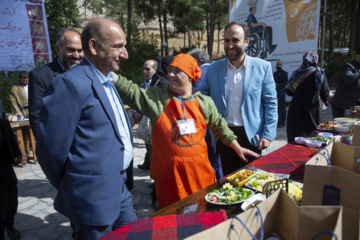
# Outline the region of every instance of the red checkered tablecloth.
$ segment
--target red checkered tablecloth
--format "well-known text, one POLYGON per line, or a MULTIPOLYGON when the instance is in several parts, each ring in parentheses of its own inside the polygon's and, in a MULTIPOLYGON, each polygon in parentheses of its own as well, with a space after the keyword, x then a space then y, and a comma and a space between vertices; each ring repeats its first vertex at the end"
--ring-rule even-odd
POLYGON ((160 240, 183 239, 197 233, 205 230, 226 220, 227 220, 226 212, 222 210, 219 212, 197 213, 190 214, 172 215, 150 218, 140 219, 133 223, 127 225, 108 234, 101 238, 101 240, 108 240, 119 239, 134 240, 138 239, 143 240, 160 240))
POLYGON ((304 167, 306 162, 312 157, 314 152, 316 149, 309 148, 293 144, 288 144, 283 147, 273 152, 258 159, 249 165, 259 168, 265 171, 275 173, 290 174, 290 179, 297 181, 302 182, 304 174, 304 167))

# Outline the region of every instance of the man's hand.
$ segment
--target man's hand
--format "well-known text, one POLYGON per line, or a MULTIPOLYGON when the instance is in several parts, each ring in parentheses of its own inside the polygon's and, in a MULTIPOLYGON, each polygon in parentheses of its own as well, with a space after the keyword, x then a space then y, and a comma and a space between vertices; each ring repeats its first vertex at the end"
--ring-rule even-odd
POLYGON ((264 149, 270 146, 271 142, 271 141, 265 138, 261 138, 258 149, 264 149))
POLYGON ((248 161, 246 158, 246 156, 251 156, 259 159, 260 155, 248 149, 241 147, 235 139, 233 142, 231 142, 229 146, 233 148, 241 159, 245 162, 249 162, 248 161))
POLYGON ((267 25, 265 23, 261 23, 261 24, 263 28, 264 29, 265 29, 267 25))
POLYGON ((133 116, 136 123, 140 123, 141 119, 142 119, 142 115, 138 113, 135 113, 134 116, 133 116))

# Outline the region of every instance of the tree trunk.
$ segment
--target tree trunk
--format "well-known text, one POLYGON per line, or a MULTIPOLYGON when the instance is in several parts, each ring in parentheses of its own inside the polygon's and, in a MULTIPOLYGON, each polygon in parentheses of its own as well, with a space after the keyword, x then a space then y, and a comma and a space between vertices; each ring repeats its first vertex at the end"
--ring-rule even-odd
POLYGON ((132 0, 128 0, 127 3, 127 12, 128 16, 127 21, 127 44, 130 44, 131 42, 132 27, 131 22, 131 8, 132 10, 131 6, 132 0))
POLYGON ((216 0, 211 0, 211 7, 210 24, 210 33, 208 39, 208 51, 210 58, 211 59, 212 59, 213 43, 214 36, 215 22, 215 12, 216 0))
POLYGON ((356 39, 357 21, 358 17, 357 16, 357 12, 358 12, 356 7, 358 0, 352 0, 351 3, 351 12, 350 29, 350 34, 349 45, 348 45, 350 49, 354 49, 356 45, 356 39))
POLYGON ((187 31, 188 37, 188 46, 190 49, 191 43, 190 30, 188 27, 187 31))
POLYGON ((184 35, 184 40, 183 38, 184 41, 184 45, 183 46, 185 49, 186 45, 186 34, 187 32, 185 30, 184 35))
MULTIPOLYGON (((342 31, 341 29, 342 35, 342 39, 341 46, 347 46, 348 48, 348 42, 347 38, 348 30, 348 18, 349 18, 348 14, 345 14, 345 25, 342 29, 341 27, 342 31)), ((346 12, 349 12, 350 10, 351 4, 347 3, 349 4, 346 4, 346 12)))
POLYGON ((160 1, 162 0, 159 0, 157 1, 158 5, 158 17, 159 21, 160 33, 160 38, 161 40, 160 44, 161 52, 161 56, 165 56, 163 54, 163 49, 162 45, 163 41, 163 33, 162 29, 161 14, 161 6, 160 1))
POLYGON ((357 3, 357 29, 356 34, 357 32, 356 36, 355 47, 354 45, 355 49, 360 47, 359 40, 360 42, 360 0, 358 0, 357 3))
POLYGON ((332 14, 334 7, 333 9, 333 5, 330 1, 329 3, 329 7, 327 12, 329 12, 331 13, 327 15, 327 26, 329 26, 329 39, 328 37, 329 43, 329 48, 328 57, 332 57, 333 56, 334 44, 334 23, 333 12, 332 14))
POLYGON ((217 43, 218 43, 217 46, 218 44, 217 49, 217 54, 219 54, 220 48, 220 23, 218 23, 218 29, 217 38, 218 36, 217 43))
POLYGON ((165 6, 163 10, 164 12, 163 11, 164 17, 163 16, 164 29, 164 33, 165 39, 164 39, 167 44, 165 48, 165 56, 168 56, 169 54, 168 48, 169 46, 168 40, 167 27, 167 0, 165 3, 165 6))

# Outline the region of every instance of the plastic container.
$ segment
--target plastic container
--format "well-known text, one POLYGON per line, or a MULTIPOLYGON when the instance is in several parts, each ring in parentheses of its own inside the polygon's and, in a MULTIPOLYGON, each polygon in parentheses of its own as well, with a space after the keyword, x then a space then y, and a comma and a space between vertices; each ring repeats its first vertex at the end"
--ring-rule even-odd
POLYGON ((348 145, 352 145, 352 136, 348 135, 343 135, 345 136, 341 136, 340 141, 340 142, 348 145))

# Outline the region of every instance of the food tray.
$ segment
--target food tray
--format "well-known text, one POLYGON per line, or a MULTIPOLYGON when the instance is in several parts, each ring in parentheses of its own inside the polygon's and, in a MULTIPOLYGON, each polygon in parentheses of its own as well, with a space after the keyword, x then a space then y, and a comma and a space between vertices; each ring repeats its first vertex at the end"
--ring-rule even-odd
POLYGON ((279 179, 281 180, 277 180, 266 183, 263 188, 262 194, 267 196, 268 197, 273 193, 280 188, 284 189, 295 203, 300 204, 302 199, 303 183, 298 182, 288 179, 279 179))
POLYGON ((262 192, 262 188, 266 183, 270 181, 284 179, 288 179, 290 175, 291 174, 281 174, 271 173, 261 170, 256 170, 257 175, 251 179, 251 183, 249 180, 245 185, 245 186, 256 191, 258 191, 262 192), (256 179, 258 183, 258 187, 254 187, 250 184, 255 181, 255 179, 256 179), (260 179, 259 176, 261 173, 264 177, 264 175, 267 175, 270 176, 265 179, 260 179))
POLYGON ((246 169, 242 169, 236 173, 228 177, 227 176, 227 181, 232 185, 236 187, 240 187, 246 184, 251 176, 254 172, 252 170, 246 169), (251 173, 251 175, 246 177, 244 176, 239 175, 240 172, 247 172, 245 171, 250 171, 251 173), (235 180, 238 179, 240 180, 235 180))
POLYGON ((266 195, 266 197, 268 197, 273 193, 280 188, 284 189, 288 194, 288 185, 289 179, 280 179, 278 180, 270 181, 266 183, 263 187, 262 194, 266 195))
POLYGON ((232 174, 234 175, 229 176, 227 179, 228 182, 234 186, 240 187, 244 185, 248 182, 248 178, 245 179, 239 182, 237 181, 232 180, 237 177, 236 174, 232 174))

